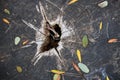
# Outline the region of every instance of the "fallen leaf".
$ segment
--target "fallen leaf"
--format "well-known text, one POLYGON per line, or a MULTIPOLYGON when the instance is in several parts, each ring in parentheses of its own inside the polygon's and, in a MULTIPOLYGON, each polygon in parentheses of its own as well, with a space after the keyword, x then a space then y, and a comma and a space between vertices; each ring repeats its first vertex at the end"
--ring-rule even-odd
POLYGON ((74 3, 78 1, 79 0, 72 0, 67 4, 69 5, 74 3))
POLYGON ((20 37, 15 37, 15 42, 14 40, 15 45, 18 45, 21 39, 20 37))
POLYGON ((110 80, 108 76, 106 76, 106 80, 110 80))
POLYGON ((102 20, 99 25, 99 29, 102 30, 103 25, 102 22, 102 20))
POLYGON ((16 66, 16 68, 17 72, 21 73, 22 71, 22 70, 21 66, 16 66))
POLYGON ((52 73, 59 74, 64 74, 65 72, 64 71, 56 70, 51 70, 52 73))
POLYGON ((5 18, 3 18, 3 22, 7 23, 5 24, 10 24, 10 22, 5 18))
POLYGON ((60 80, 61 77, 60 74, 54 74, 53 79, 54 80, 60 80))
POLYGON ((89 40, 90 42, 95 43, 97 41, 95 39, 91 38, 89 38, 89 40))
POLYGON ((110 39, 109 38, 108 43, 114 43, 118 41, 118 39, 112 38, 114 39, 110 39))
POLYGON ((79 69, 85 73, 89 73, 89 69, 88 68, 85 64, 81 63, 78 63, 78 67, 81 68, 79 69))
POLYGON ((104 1, 100 3, 97 5, 101 8, 107 7, 108 5, 108 1, 104 1))
POLYGON ((78 60, 81 62, 81 54, 80 50, 77 50, 76 54, 77 53, 78 60))
POLYGON ((84 35, 82 39, 82 44, 84 48, 86 48, 88 44, 88 39, 87 35, 84 35))
POLYGON ((21 44, 25 45, 30 41, 28 40, 26 40, 21 44))
POLYGON ((75 70, 79 72, 80 72, 80 70, 78 66, 73 62, 72 63, 72 64, 75 70))
POLYGON ((4 12, 8 14, 10 14, 10 11, 8 9, 4 9, 4 12))

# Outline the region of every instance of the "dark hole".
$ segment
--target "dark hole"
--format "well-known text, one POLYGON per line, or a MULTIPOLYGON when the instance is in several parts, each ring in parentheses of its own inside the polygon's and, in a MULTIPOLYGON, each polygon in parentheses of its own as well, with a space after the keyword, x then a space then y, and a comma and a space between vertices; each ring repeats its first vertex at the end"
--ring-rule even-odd
POLYGON ((54 25, 49 27, 53 27, 52 28, 59 36, 56 37, 55 35, 56 35, 52 30, 46 29, 46 32, 50 33, 48 34, 50 35, 46 36, 46 38, 43 44, 42 43, 41 52, 42 52, 50 50, 50 49, 58 47, 58 44, 60 40, 61 36, 62 32, 61 34, 61 29, 59 25, 57 24, 54 25))

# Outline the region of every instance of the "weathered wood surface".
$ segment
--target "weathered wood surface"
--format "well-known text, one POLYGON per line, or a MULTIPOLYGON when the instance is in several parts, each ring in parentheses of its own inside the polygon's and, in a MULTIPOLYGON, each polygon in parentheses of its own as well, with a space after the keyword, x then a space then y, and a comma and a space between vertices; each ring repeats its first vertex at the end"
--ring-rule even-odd
MULTIPOLYGON (((56 69, 61 69, 67 72, 73 73, 77 74, 72 65, 72 61, 74 61, 78 64, 78 60, 76 55, 76 51, 77 49, 81 50, 82 59, 82 63, 86 64, 90 70, 89 74, 84 74, 87 80, 106 80, 105 77, 109 75, 110 80, 120 80, 120 8, 120 1, 118 0, 108 0, 108 6, 104 8, 102 8, 98 7, 98 3, 102 2, 102 0, 79 0, 75 3, 68 5, 66 4, 70 1, 66 0, 40 0, 44 8, 45 8, 46 14, 49 19, 54 21, 61 12, 60 10, 63 6, 63 19, 66 23, 64 28, 69 28, 69 32, 71 32, 68 37, 61 39, 61 42, 63 42, 63 47, 60 51, 62 56, 65 59, 63 60, 65 65, 61 64, 57 57, 51 53, 51 55, 42 57, 34 66, 31 62, 31 61, 37 51, 37 45, 38 44, 34 43, 29 47, 24 48, 20 48, 23 47, 22 43, 24 40, 35 41, 36 37, 36 31, 32 29, 23 22, 22 20, 24 20, 32 24, 37 28, 41 28, 41 23, 43 19, 41 13, 37 12, 36 5, 40 4, 38 2, 40 1, 32 0, 0 0, 0 80, 52 80, 53 76, 53 73, 48 72, 49 70, 56 69), (89 43, 88 45, 85 49, 82 45, 82 38, 84 35, 88 35, 89 43), (14 40, 16 36, 19 36, 21 39, 20 43, 17 45, 14 44, 14 40), (119 41, 115 43, 110 44, 109 45, 108 40, 112 38, 115 38, 119 40, 119 41), (2 20, 3 18, 7 18, 10 22, 10 24, 9 25, 3 22, 2 20), (21 66, 22 68, 22 72, 18 73, 16 69, 16 66, 21 66), (5 7, 6 8, 12 13, 9 15, 4 13, 4 12, 5 7), (100 31, 99 29, 99 25, 102 20, 103 27, 100 31), (62 66, 57 66, 60 65, 62 66)), ((80 77, 66 75, 64 75, 65 80, 80 80, 80 77)), ((61 35, 66 35, 67 31, 61 35)))

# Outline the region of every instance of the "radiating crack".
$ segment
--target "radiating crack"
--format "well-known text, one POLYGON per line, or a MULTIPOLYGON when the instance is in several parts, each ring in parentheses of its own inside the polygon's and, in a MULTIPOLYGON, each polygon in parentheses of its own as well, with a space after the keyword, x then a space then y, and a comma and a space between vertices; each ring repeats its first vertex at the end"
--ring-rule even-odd
MULTIPOLYGON (((70 39, 68 38, 74 35, 74 32, 71 26, 70 25, 68 26, 66 21, 63 21, 63 16, 61 14, 59 15, 58 16, 56 19, 57 20, 51 21, 47 18, 46 12, 45 14, 45 10, 40 1, 39 6, 40 7, 36 6, 37 11, 42 14, 43 19, 41 23, 41 27, 39 28, 36 27, 32 24, 24 20, 22 20, 27 26, 36 31, 36 35, 35 39, 37 40, 33 41, 37 44, 37 50, 32 60, 32 61, 34 65, 44 56, 56 56, 58 61, 56 62, 59 64, 58 67, 61 68, 61 65, 64 65, 64 60, 61 59, 63 58, 60 52, 63 48, 64 45, 63 44, 65 39, 70 39), (58 42, 58 46, 54 46, 51 48, 45 51, 43 51, 42 52, 41 47, 43 47, 43 44, 47 43, 45 41, 48 36, 49 36, 49 32, 48 35, 45 31, 46 27, 46 25, 49 26, 50 28, 49 28, 47 28, 55 34, 59 33, 57 31, 57 33, 50 29, 54 29, 50 27, 56 26, 57 25, 60 27, 61 31, 61 35, 59 34, 57 35, 60 35, 60 40, 58 42), (55 47, 58 51, 57 53, 55 49, 55 47)), ((47 46, 49 47, 49 43, 47 46)))

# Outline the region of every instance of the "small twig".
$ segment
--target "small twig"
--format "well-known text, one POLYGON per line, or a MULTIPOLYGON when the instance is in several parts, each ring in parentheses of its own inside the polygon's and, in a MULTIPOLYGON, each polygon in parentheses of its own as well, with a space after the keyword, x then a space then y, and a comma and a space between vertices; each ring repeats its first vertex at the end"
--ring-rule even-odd
POLYGON ((62 10, 55 4, 49 0, 45 0, 54 6, 62 12, 62 10))
POLYGON ((62 34, 70 31, 74 31, 72 30, 69 30, 62 32, 62 34))
MULTIPOLYGON (((82 77, 78 74, 66 72, 63 74, 62 75, 69 76, 78 77, 82 77)), ((52 71, 46 70, 46 72, 50 72, 52 71)))
POLYGON ((57 49, 58 48, 55 48, 56 52, 57 52, 59 57, 60 57, 61 60, 62 58, 62 57, 57 49))
POLYGON ((87 80, 84 75, 84 74, 79 71, 80 72, 78 72, 83 79, 87 80))
POLYGON ((59 58, 60 58, 60 62, 65 66, 64 61, 61 59, 63 59, 61 55, 57 49, 56 47, 55 49, 57 53, 59 58))
POLYGON ((79 77, 81 77, 79 74, 71 73, 68 72, 62 75, 70 76, 79 77))
POLYGON ((47 35, 43 33, 36 27, 30 23, 26 22, 28 21, 22 20, 23 22, 24 23, 28 26, 34 30, 39 32, 44 35, 47 36, 47 35))
POLYGON ((82 44, 82 42, 78 42, 74 41, 70 40, 72 41, 68 40, 68 42, 75 43, 82 44))
POLYGON ((106 30, 107 38, 109 38, 108 28, 109 24, 110 23, 107 23, 106 30))
POLYGON ((9 26, 5 32, 6 33, 13 27, 9 25, 9 26))
MULTIPOLYGON (((12 28, 11 23, 8 28, 5 32, 6 33, 12 28)), ((19 24, 17 23, 13 20, 10 22, 13 23, 17 25, 19 24)))
POLYGON ((48 22, 48 20, 44 9, 40 1, 39 3, 39 10, 40 10, 44 20, 47 22, 48 22))

